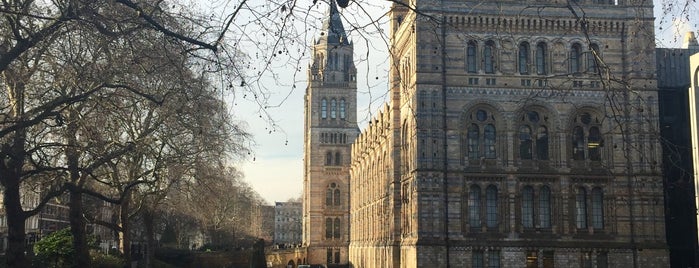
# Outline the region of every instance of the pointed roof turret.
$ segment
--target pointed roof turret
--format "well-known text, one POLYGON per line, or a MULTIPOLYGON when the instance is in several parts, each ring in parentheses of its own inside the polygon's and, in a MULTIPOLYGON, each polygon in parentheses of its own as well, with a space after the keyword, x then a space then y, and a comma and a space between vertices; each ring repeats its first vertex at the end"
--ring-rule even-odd
POLYGON ((337 6, 335 0, 330 0, 329 3, 330 6, 328 16, 323 24, 321 36, 317 43, 326 42, 329 44, 334 44, 338 45, 341 44, 346 45, 350 43, 345 32, 337 6))
POLYGON ((693 50, 699 49, 699 44, 694 33, 690 31, 689 33, 688 31, 684 37, 682 48, 695 49, 693 50))

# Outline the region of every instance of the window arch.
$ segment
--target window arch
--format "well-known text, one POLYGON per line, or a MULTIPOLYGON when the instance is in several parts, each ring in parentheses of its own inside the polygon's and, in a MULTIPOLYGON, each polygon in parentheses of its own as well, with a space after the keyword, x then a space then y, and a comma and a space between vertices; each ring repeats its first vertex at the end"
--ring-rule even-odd
POLYGON ((494 228, 498 227, 498 191, 496 185, 489 185, 486 189, 486 226, 489 228, 494 228))
POLYGON ((598 117, 594 116, 587 112, 582 112, 574 120, 572 130, 572 154, 573 160, 583 160, 588 159, 594 161, 601 161, 601 149, 604 145, 604 140, 601 133, 600 128, 601 123, 598 117))
POLYGON ((495 45, 494 41, 490 40, 488 40, 485 44, 483 52, 483 65, 484 71, 485 73, 490 74, 494 73, 495 51, 495 45))
POLYGON ((468 208, 469 210, 469 224, 471 228, 476 228, 481 227, 480 213, 481 201, 481 191, 479 185, 472 185, 469 190, 468 208))
POLYGON ((346 117, 346 103, 344 98, 341 98, 340 100, 339 107, 340 117, 341 119, 345 119, 346 117))
POLYGON ((469 73, 476 73, 477 71, 477 65, 476 56, 477 46, 475 42, 473 41, 469 41, 467 45, 466 54, 467 61, 466 59, 467 71, 469 73))
POLYGON ((339 239, 341 236, 341 219, 339 218, 326 218, 325 221, 325 238, 328 239, 339 239))
POLYGON ((571 47, 569 58, 570 70, 571 73, 578 73, 580 72, 582 68, 581 55, 581 45, 578 43, 574 43, 571 47))
POLYGON ((467 115, 465 132, 464 149, 466 156, 469 160, 478 160, 481 158, 492 159, 496 158, 496 142, 497 136, 495 124, 495 116, 490 112, 485 109, 476 109, 467 115))
POLYGON ((330 115, 331 119, 335 119, 337 115, 337 102, 335 98, 332 98, 330 104, 330 115))
POLYGON ((321 117, 322 119, 326 119, 327 117, 327 99, 323 98, 321 101, 321 117))
POLYGON ((547 73, 547 48, 546 43, 542 42, 537 43, 536 52, 536 62, 537 74, 540 75, 546 75, 547 73))
POLYGON ((519 139, 519 157, 526 160, 531 159, 544 160, 548 160, 549 156, 548 151, 548 129, 547 125, 548 121, 548 117, 539 115, 539 112, 532 110, 527 110, 522 115, 520 121, 522 122, 519 128, 518 141, 519 139))
POLYGON ((528 42, 523 42, 519 44, 518 59, 519 67, 518 69, 520 74, 529 74, 529 70, 528 68, 530 60, 529 58, 530 52, 530 47, 528 42))

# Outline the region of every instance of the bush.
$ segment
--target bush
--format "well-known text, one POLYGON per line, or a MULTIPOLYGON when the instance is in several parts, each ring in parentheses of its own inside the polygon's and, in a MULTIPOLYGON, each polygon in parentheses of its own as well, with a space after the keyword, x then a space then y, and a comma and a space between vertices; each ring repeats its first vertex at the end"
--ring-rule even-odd
POLYGON ((96 251, 91 251, 90 254, 93 267, 102 268, 120 268, 124 267, 125 263, 124 259, 119 256, 113 255, 104 254, 100 252, 96 251))
POLYGON ((40 240, 34 244, 34 250, 35 256, 33 260, 35 267, 43 267, 56 268, 69 266, 72 262, 75 251, 72 245, 72 235, 69 228, 66 228, 50 234, 40 240))

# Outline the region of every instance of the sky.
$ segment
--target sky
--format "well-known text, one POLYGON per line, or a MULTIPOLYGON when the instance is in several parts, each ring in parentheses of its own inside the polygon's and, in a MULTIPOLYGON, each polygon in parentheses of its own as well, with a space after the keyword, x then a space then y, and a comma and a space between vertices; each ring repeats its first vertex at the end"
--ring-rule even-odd
MULTIPOLYGON (((299 71, 291 68, 270 79, 266 87, 270 89, 267 95, 269 106, 261 112, 258 104, 237 97, 231 100, 234 120, 243 125, 254 137, 250 155, 234 164, 243 172, 246 181, 270 204, 301 196, 303 185, 303 97, 306 86, 306 73, 309 57, 302 55, 298 61, 299 71)), ((345 28, 354 44, 355 60, 358 72, 358 97, 357 110, 360 130, 364 128, 367 122, 385 101, 385 95, 388 91, 387 72, 387 45, 370 21, 379 20, 385 34, 388 30, 385 25, 386 14, 390 1, 355 0, 350 2, 350 7, 340 10, 345 28)), ((661 47, 679 47, 686 32, 699 30, 699 18, 682 15, 683 8, 689 14, 699 14, 696 3, 692 2, 684 7, 675 0, 655 0, 655 16, 656 46, 661 47)), ((306 56, 313 38, 319 37, 318 27, 322 26, 322 20, 316 18, 314 27, 306 28, 306 56)), ((315 7, 321 15, 328 9, 327 4, 320 0, 315 7)), ((298 5, 311 5, 310 0, 301 0, 298 5)), ((275 68, 289 68, 281 65, 275 68)))

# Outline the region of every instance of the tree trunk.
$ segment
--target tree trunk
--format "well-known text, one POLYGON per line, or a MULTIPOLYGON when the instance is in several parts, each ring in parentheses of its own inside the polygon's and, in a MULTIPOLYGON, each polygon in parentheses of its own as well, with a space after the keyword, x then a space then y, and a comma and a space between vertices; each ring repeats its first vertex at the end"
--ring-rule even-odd
POLYGON ((119 244, 120 250, 123 256, 127 263, 129 263, 132 261, 131 250, 131 241, 129 225, 130 195, 131 194, 127 193, 119 207, 120 207, 119 216, 119 225, 121 229, 119 233, 119 244))
POLYGON ((89 253, 89 247, 87 242, 86 225, 83 215, 83 211, 82 194, 76 189, 74 188, 69 191, 70 196, 69 211, 69 218, 71 229, 71 233, 73 237, 73 246, 76 253, 72 267, 91 267, 89 253))
POLYGON ((154 229, 154 213, 149 209, 145 209, 143 213, 143 221, 146 234, 147 243, 146 252, 146 257, 145 259, 146 263, 146 267, 151 267, 151 263, 154 255, 155 246, 154 229))
MULTIPOLYGON (((25 254, 26 248, 26 235, 25 224, 26 218, 21 206, 19 180, 7 177, 2 180, 11 181, 14 183, 5 183, 3 200, 7 218, 8 236, 8 246, 6 254, 6 261, 7 267, 29 267, 30 263, 25 254)), ((4 174, 8 175, 12 176, 16 174, 4 174)))

